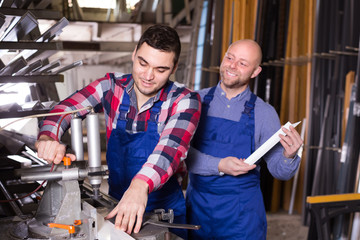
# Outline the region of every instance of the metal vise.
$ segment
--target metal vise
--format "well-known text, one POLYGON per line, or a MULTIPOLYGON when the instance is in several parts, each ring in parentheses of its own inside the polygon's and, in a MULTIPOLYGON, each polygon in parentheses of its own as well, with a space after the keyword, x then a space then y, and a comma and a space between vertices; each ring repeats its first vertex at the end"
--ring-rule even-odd
MULTIPOLYGON (((52 172, 49 165, 25 169, 22 169, 16 173, 21 176, 21 181, 37 181, 46 180, 48 181, 41 200, 34 218, 28 222, 29 232, 34 235, 49 237, 49 239, 66 239, 70 234, 64 229, 58 226, 67 225, 85 218, 82 212, 82 194, 79 184, 87 177, 92 188, 92 194, 91 198, 96 199, 101 198, 100 191, 100 185, 103 177, 108 175, 107 167, 101 165, 101 154, 100 141, 99 120, 98 116, 93 111, 86 116, 87 130, 87 141, 89 161, 84 161, 82 125, 82 121, 76 114, 71 121, 71 133, 72 147, 75 153, 77 160, 72 165, 70 160, 67 163, 55 165, 52 172), (50 226, 47 224, 55 224, 50 226)), ((90 235, 81 230, 82 234, 78 234, 76 239, 81 239, 82 235, 86 240, 90 235)))

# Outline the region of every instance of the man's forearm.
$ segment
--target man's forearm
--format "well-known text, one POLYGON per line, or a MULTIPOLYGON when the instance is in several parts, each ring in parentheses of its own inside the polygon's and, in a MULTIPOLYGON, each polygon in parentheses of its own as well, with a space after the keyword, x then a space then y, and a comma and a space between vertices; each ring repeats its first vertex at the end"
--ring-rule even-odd
POLYGON ((172 106, 171 112, 171 116, 162 130, 159 141, 154 150, 150 155, 140 171, 138 173, 136 177, 141 178, 149 184, 149 191, 151 192, 158 189, 165 184, 168 180, 178 169, 181 163, 185 158, 193 135, 199 122, 201 105, 199 95, 190 91, 189 93, 176 99, 178 102, 172 106))
POLYGON ((218 168, 221 158, 219 158, 205 154, 196 149, 192 147, 189 150, 187 159, 186 160, 186 164, 189 171, 189 172, 197 174, 206 176, 211 175, 220 175, 219 169, 218 168))

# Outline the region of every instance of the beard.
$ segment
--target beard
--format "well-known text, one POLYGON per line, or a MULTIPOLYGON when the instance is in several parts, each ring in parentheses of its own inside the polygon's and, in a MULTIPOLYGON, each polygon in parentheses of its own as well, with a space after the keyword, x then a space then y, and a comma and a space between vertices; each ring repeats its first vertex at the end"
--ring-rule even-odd
POLYGON ((238 75, 232 77, 228 76, 225 68, 225 70, 220 73, 221 77, 221 81, 223 82, 224 86, 230 89, 243 88, 241 87, 247 86, 250 80, 250 78, 249 77, 245 77, 238 74, 238 75))

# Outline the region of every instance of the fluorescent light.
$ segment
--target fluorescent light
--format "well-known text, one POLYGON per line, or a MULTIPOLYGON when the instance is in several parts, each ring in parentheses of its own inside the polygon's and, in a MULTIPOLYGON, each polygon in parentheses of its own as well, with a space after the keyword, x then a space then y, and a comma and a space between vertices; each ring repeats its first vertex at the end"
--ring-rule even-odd
MULTIPOLYGON (((85 8, 97 8, 114 9, 116 5, 116 1, 114 0, 103 0, 99 1, 93 0, 92 1, 86 0, 77 0, 80 7, 85 8)), ((126 6, 127 8, 132 10, 135 8, 135 4, 139 2, 139 0, 127 0, 126 2, 126 6)))

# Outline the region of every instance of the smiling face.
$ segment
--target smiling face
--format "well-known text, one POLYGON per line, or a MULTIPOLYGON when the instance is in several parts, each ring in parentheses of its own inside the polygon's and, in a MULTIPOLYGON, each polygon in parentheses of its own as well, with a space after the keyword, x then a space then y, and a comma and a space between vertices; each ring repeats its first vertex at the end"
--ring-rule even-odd
POLYGON ((261 72, 261 68, 259 65, 261 62, 261 50, 258 44, 251 40, 240 40, 233 43, 228 49, 226 53, 220 66, 221 86, 224 90, 234 91, 238 94, 245 90, 249 83, 250 79, 255 77, 261 72))
POLYGON ((175 52, 167 52, 163 51, 150 47, 147 43, 143 43, 139 49, 135 49, 132 56, 133 66, 133 71, 132 71, 134 82, 134 88, 137 96, 139 108, 150 98, 156 95, 159 90, 165 85, 169 78, 171 74, 175 72, 176 68, 174 65, 174 60, 175 52))

